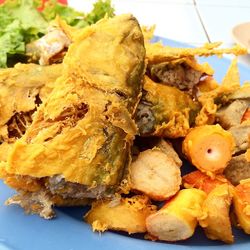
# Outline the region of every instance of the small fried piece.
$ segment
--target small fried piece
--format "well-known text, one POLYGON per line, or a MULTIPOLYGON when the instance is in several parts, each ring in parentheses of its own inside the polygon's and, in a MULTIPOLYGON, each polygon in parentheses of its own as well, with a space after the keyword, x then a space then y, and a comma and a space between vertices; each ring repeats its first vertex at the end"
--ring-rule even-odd
POLYGON ((202 204, 206 197, 206 193, 201 190, 192 188, 193 189, 184 189, 179 192, 176 196, 165 204, 160 210, 153 214, 149 216, 146 220, 146 224, 149 234, 156 238, 160 240, 169 241, 175 241, 184 240, 190 237, 194 234, 195 229, 197 225, 197 218, 202 215, 202 204))
POLYGON ((244 154, 237 155, 232 157, 224 171, 224 174, 229 181, 234 185, 238 185, 242 180, 250 178, 250 163, 247 159, 247 157, 246 153, 242 153, 244 154))
POLYGON ((225 168, 232 157, 232 154, 234 150, 235 144, 233 137, 231 133, 222 129, 220 125, 216 124, 217 125, 206 125, 198 127, 192 128, 185 138, 183 142, 183 151, 193 165, 203 172, 210 176, 222 173, 225 168))
POLYGON ((132 189, 137 190, 145 194, 154 200, 161 201, 165 200, 170 197, 174 195, 179 191, 181 182, 181 176, 180 169, 173 158, 165 153, 161 150, 157 148, 153 148, 144 151, 140 153, 137 159, 132 163, 130 167, 130 171, 131 185, 132 189))
POLYGON ((214 55, 221 56, 224 54, 228 54, 241 55, 248 53, 246 49, 238 45, 233 46, 232 48, 227 48, 223 49, 217 48, 222 44, 218 42, 216 43, 206 43, 203 47, 193 48, 176 48, 168 46, 164 46, 163 44, 158 42, 159 43, 154 43, 152 44, 148 43, 144 44, 146 45, 146 57, 149 63, 158 63, 170 60, 172 60, 185 57, 204 56, 210 56, 214 55))
POLYGON ((216 175, 213 179, 209 176, 199 170, 197 170, 183 176, 182 178, 182 182, 185 188, 195 188, 200 189, 207 193, 207 194, 211 192, 214 188, 220 185, 224 184, 228 182, 226 178, 222 175, 216 175))
POLYGON ((222 81, 221 85, 218 85, 218 87, 213 88, 209 91, 201 92, 199 96, 198 97, 198 101, 201 103, 202 107, 198 115, 196 116, 195 121, 196 126, 199 126, 207 124, 212 124, 215 122, 215 118, 217 110, 220 104, 222 104, 228 100, 231 94, 240 89, 240 82, 239 71, 237 63, 237 58, 235 58, 231 63, 225 76, 222 81))
POLYGON ((99 231, 103 232, 109 229, 128 232, 129 234, 136 233, 142 233, 146 232, 146 226, 145 222, 147 217, 151 214, 156 211, 156 207, 150 204, 150 200, 145 196, 138 196, 140 195, 129 198, 117 198, 117 200, 100 200, 92 203, 92 207, 90 211, 85 215, 85 219, 88 223, 92 225, 93 231, 99 231))
POLYGON ((198 112, 200 108, 199 104, 193 100, 188 94, 180 90, 175 87, 169 86, 154 82, 150 78, 146 76, 145 81, 143 88, 145 93, 142 98, 138 106, 136 114, 136 122, 141 136, 156 136, 172 138, 176 138, 185 136, 187 134, 190 127, 194 121, 195 117, 198 112))
POLYGON ((226 105, 218 110, 216 114, 217 121, 224 129, 228 129, 235 126, 240 125, 243 119, 243 117, 247 110, 250 103, 250 101, 244 100, 236 100, 234 101, 228 105, 226 105))
POLYGON ((199 219, 199 223, 204 229, 206 235, 209 239, 216 240, 220 240, 228 244, 233 243, 234 239, 232 233, 232 229, 229 214, 230 206, 232 199, 232 191, 229 190, 232 188, 229 184, 225 183, 221 185, 218 185, 209 193, 202 206, 204 214, 203 218, 199 219))
POLYGON ((234 210, 237 217, 237 219, 241 228, 243 229, 245 233, 250 234, 250 178, 239 182, 241 183, 237 186, 236 186, 233 198, 234 210))
POLYGON ((193 91, 195 86, 199 83, 202 76, 208 75, 212 75, 214 72, 210 66, 206 64, 200 64, 193 58, 180 58, 182 59, 173 60, 160 63, 156 64, 148 65, 148 68, 150 72, 150 76, 152 79, 156 79, 156 81, 170 86, 174 86, 181 90, 188 90, 191 92, 193 91))

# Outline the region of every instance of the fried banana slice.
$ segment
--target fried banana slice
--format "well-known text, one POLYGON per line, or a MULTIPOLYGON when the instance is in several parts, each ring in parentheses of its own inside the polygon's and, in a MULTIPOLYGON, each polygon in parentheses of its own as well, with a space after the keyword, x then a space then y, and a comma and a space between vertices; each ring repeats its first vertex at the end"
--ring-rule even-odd
POLYGON ((119 231, 124 231, 130 234, 135 233, 142 233, 146 232, 146 219, 148 216, 156 211, 156 206, 150 204, 150 200, 145 196, 138 196, 140 195, 129 198, 117 198, 117 200, 102 200, 94 202, 90 211, 85 215, 85 219, 88 223, 92 225, 93 231, 99 231, 103 232, 109 229, 119 231))
POLYGON ((188 132, 191 126, 194 121, 195 117, 199 110, 199 104, 192 100, 192 98, 186 93, 181 91, 177 88, 153 82, 151 79, 146 76, 145 81, 143 88, 144 93, 142 98, 138 106, 136 114, 136 122, 141 136, 157 136, 173 138, 184 137, 188 132))
POLYGON ((132 189, 139 191, 145 194, 154 200, 161 201, 165 200, 174 195, 179 191, 181 183, 181 179, 180 166, 176 164, 175 160, 169 155, 165 153, 159 148, 152 148, 154 149, 149 149, 140 153, 137 159, 131 164, 130 169, 130 173, 131 185, 132 189))
POLYGON ((147 217, 146 222, 147 229, 150 235, 151 235, 157 239, 171 242, 175 241, 184 240, 192 236, 198 223, 198 219, 202 214, 202 204, 206 197, 206 193, 201 190, 192 188, 193 189, 184 189, 180 191, 175 197, 166 202, 166 203, 160 210, 153 214, 147 217))
POLYGON ((230 206, 232 201, 232 188, 229 184, 225 183, 224 184, 218 185, 209 193, 203 204, 202 208, 204 213, 203 218, 199 218, 199 223, 204 229, 206 235, 209 239, 216 240, 220 240, 228 244, 233 243, 234 239, 232 234, 232 230, 231 223, 229 215, 230 206))
MULTIPOLYGON (((145 51, 142 33, 136 19, 130 15, 121 15, 111 19, 105 19, 96 24, 81 31, 70 46, 68 52, 63 61, 63 75, 57 79, 54 89, 46 101, 41 104, 36 112, 32 123, 22 138, 15 143, 8 159, 8 165, 5 170, 11 174, 27 175, 35 178, 39 178, 60 176, 65 181, 84 185, 87 190, 99 186, 104 187, 103 192, 111 187, 119 185, 124 169, 128 162, 130 145, 136 132, 136 127, 132 117, 141 93, 145 51)), ((47 187, 55 191, 56 187, 47 187)))

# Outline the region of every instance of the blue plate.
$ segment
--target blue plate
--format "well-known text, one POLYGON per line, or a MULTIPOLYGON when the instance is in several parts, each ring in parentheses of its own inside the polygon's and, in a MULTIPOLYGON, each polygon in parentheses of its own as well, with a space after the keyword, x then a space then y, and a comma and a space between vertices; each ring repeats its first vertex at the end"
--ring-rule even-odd
MULTIPOLYGON (((5 200, 15 193, 0 181, 0 250, 81 250, 85 249, 90 250, 125 250, 129 249, 138 250, 161 250, 199 249, 216 249, 220 250, 227 249, 234 249, 241 250, 250 249, 250 237, 239 230, 234 229, 235 240, 235 244, 229 246, 217 241, 207 240, 200 228, 198 228, 194 236, 186 241, 170 244, 163 242, 154 242, 143 240, 142 235, 130 236, 113 232, 108 232, 101 234, 92 232, 90 226, 83 222, 82 216, 87 210, 82 208, 64 208, 56 209, 57 215, 55 219, 48 221, 42 219, 35 215, 26 215, 20 207, 16 206, 7 207, 3 205, 5 200)), ((214 67, 216 74, 216 80, 221 81, 230 63, 228 60, 215 57, 210 57, 203 60, 208 62, 214 67)), ((250 79, 250 69, 240 64, 241 83, 250 79)), ((161 38, 165 44, 177 47, 187 47, 187 45, 161 38)), ((154 40, 159 40, 159 37, 155 37, 154 40)))

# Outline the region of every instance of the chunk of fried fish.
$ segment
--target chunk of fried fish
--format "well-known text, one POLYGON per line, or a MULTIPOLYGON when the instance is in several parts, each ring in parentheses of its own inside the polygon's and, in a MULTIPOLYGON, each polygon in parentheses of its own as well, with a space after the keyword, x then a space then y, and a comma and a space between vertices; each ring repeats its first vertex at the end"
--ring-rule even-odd
POLYGON ((141 136, 158 136, 163 137, 176 138, 185 136, 188 132, 194 121, 196 115, 199 111, 199 104, 193 100, 187 93, 180 90, 175 87, 156 83, 146 76, 145 79, 144 88, 143 86, 144 93, 140 102, 137 109, 136 118, 137 125, 141 136))
MULTIPOLYGON (((142 78, 144 71, 144 65, 145 51, 142 33, 136 19, 130 15, 122 15, 111 19, 105 19, 98 23, 81 31, 70 47, 63 63, 63 75, 57 79, 55 87, 50 95, 39 107, 30 126, 23 137, 15 143, 9 157, 6 172, 13 174, 17 174, 39 179, 44 178, 46 188, 56 195, 63 191, 63 198, 71 198, 72 191, 66 194, 62 184, 68 183, 81 185, 90 192, 94 189, 100 187, 102 191, 98 193, 98 197, 111 192, 110 189, 119 184, 129 158, 130 147, 136 131, 136 127, 132 117, 137 103, 141 94, 142 78), (59 177, 59 183, 50 180, 59 177)), ((82 196, 89 196, 85 192, 82 196)))

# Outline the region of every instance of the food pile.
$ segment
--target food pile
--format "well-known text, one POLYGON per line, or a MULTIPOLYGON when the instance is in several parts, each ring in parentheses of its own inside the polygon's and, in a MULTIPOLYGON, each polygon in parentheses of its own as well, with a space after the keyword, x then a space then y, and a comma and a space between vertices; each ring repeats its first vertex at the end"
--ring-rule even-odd
POLYGON ((200 64, 197 57, 228 54, 240 55, 247 52, 238 46, 227 49, 219 49, 220 43, 205 44, 202 48, 174 48, 150 42, 154 30, 140 26, 134 16, 127 14, 111 18, 105 17, 95 24, 83 28, 71 27, 59 16, 51 23, 46 34, 25 46, 29 56, 29 63, 18 63, 14 67, 0 70, 0 139, 0 176, 8 186, 16 189, 18 193, 6 201, 7 205, 18 204, 28 213, 35 213, 46 219, 55 217, 54 206, 83 206, 89 204, 91 208, 84 218, 95 231, 116 230, 132 233, 145 233, 147 239, 172 242, 187 239, 193 235, 197 225, 201 226, 209 239, 233 243, 232 222, 250 235, 250 153, 249 146, 250 124, 250 84, 246 83, 240 86, 237 58, 233 60, 223 80, 220 84, 213 78, 214 71, 208 63, 200 64), (197 168, 182 177, 181 170, 189 170, 188 164, 197 168))

